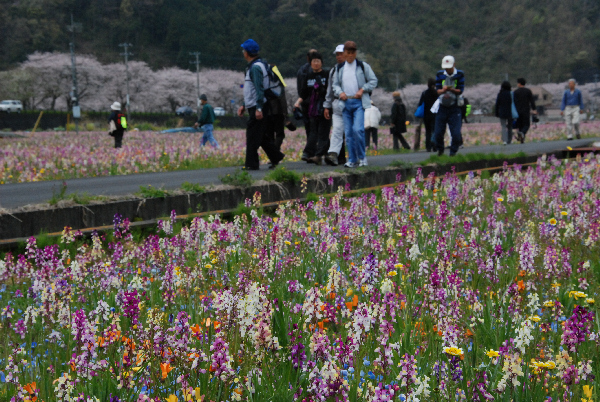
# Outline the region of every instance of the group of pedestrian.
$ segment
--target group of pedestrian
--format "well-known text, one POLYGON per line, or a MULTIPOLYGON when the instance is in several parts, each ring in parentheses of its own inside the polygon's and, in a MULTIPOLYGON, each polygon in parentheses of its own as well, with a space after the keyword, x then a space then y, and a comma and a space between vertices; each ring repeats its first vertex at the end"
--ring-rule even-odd
MULTIPOLYGON (((297 71, 298 98, 294 104, 294 117, 303 120, 306 131, 306 141, 301 160, 319 165, 324 162, 333 166, 342 164, 346 167, 367 166, 366 150, 373 142, 373 148, 377 149, 381 112, 373 103, 370 97, 378 82, 377 78, 369 64, 357 58, 357 44, 351 40, 335 47, 336 65, 330 69, 324 68, 323 56, 315 49, 308 50, 306 63, 297 71), (349 154, 346 160, 346 146, 349 154)), ((247 64, 243 88, 244 102, 237 111, 240 117, 246 112, 249 116, 246 132, 246 154, 244 170, 259 170, 258 148, 262 148, 271 162, 270 169, 275 168, 285 156, 280 149, 285 136, 285 127, 294 132, 296 128, 288 117, 288 106, 284 89, 285 83, 277 69, 267 64, 259 55, 260 47, 252 38, 240 45, 247 64)), ((420 116, 425 130, 425 147, 428 152, 444 153, 444 136, 448 128, 451 137, 450 156, 455 155, 463 144, 461 128, 471 108, 464 96, 465 74, 456 68, 454 56, 449 55, 444 57, 436 78, 430 78, 417 106, 423 109, 420 116)), ((495 115, 500 119, 502 140, 505 145, 512 144, 514 128, 516 140, 524 143, 532 118, 537 121, 537 111, 533 93, 526 85, 525 78, 519 78, 514 93, 508 80, 503 82, 495 104, 495 115)), ((572 78, 562 97, 561 112, 566 121, 568 141, 573 139, 573 132, 580 139, 579 117, 584 111, 583 97, 572 78)), ((403 134, 407 132, 407 113, 400 91, 394 91, 390 125, 394 149, 411 149, 403 134)), ((209 143, 216 148, 220 147, 213 134, 215 115, 206 95, 201 94, 202 113, 193 128, 203 130, 202 147, 209 143)), ((114 102, 111 108, 109 133, 114 139, 116 148, 121 148, 123 135, 127 127, 125 116, 119 102, 114 102)), ((420 150, 421 124, 416 131, 414 150, 420 150)))
POLYGON ((495 107, 495 114, 500 120, 502 135, 502 140, 504 145, 511 144, 513 137, 513 128, 517 130, 515 139, 524 144, 526 135, 530 127, 532 114, 537 117, 537 112, 534 97, 532 91, 526 87, 526 80, 522 78, 517 79, 518 87, 513 93, 511 90, 511 85, 509 81, 504 81, 501 85, 501 89, 497 97, 495 107))

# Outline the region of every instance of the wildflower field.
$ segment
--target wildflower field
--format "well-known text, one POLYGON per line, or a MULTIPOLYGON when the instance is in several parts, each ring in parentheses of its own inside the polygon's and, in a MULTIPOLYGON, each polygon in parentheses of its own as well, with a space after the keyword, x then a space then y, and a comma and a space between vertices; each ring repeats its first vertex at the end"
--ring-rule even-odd
POLYGON ((129 222, 116 215, 114 232, 86 239, 65 227, 60 244, 38 248, 32 237, 23 255, 7 254, 1 262, 0 399, 14 401, 437 401, 598 401, 595 377, 600 371, 600 333, 597 302, 600 272, 600 156, 583 159, 564 161, 540 159, 536 166, 507 168, 490 178, 477 175, 416 178, 376 192, 350 197, 339 191, 307 203, 291 202, 268 214, 260 205, 260 193, 246 203, 246 212, 228 221, 219 216, 182 223, 172 218, 160 222, 154 234, 141 237, 129 228, 129 222))
MULTIPOLYGON (((20 133, 27 138, 0 138, 0 184, 140 173, 228 166, 242 166, 245 158, 245 130, 216 130, 215 136, 221 147, 218 151, 210 146, 200 147, 202 134, 164 134, 148 131, 134 131, 126 133, 123 142, 123 148, 116 151, 113 147, 113 139, 104 132, 81 132, 78 136, 74 133, 56 132, 20 133)), ((463 134, 465 146, 500 144, 500 124, 471 123, 463 125, 463 134)), ((302 128, 294 132, 287 131, 282 150, 286 155, 285 161, 299 161, 306 142, 306 134, 302 128)), ((540 141, 564 139, 564 123, 549 123, 530 130, 526 141, 540 141)), ((388 127, 380 127, 378 150, 370 149, 366 155, 373 156, 383 152, 392 152, 392 141, 388 127)), ((581 123, 583 136, 596 137, 600 132, 600 122, 581 123)), ((412 148, 415 128, 411 126, 405 136, 412 148)), ((269 162, 261 150, 262 163, 269 162)), ((425 142, 423 129, 421 140, 421 150, 425 142)), ((514 144, 511 150, 518 152, 519 144, 514 144)))

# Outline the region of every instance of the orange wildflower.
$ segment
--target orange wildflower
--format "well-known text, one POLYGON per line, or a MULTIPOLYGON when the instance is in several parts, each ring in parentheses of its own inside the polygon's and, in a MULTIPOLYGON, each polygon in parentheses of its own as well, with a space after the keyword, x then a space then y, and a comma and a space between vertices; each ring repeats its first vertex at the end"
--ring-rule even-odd
POLYGON ((323 321, 320 321, 316 324, 318 324, 319 329, 323 330, 324 329, 324 325, 323 321))
POLYGON ((353 304, 352 302, 345 302, 346 307, 348 308, 350 312, 352 312, 353 304))
POLYGON ((38 398, 37 399, 36 393, 37 389, 36 382, 32 382, 32 383, 27 384, 23 387, 28 394, 29 394, 29 398, 28 400, 32 402, 36 402, 38 398))
POLYGON ((354 307, 356 307, 358 303, 358 299, 357 295, 354 295, 353 300, 352 302, 354 307))
POLYGON ((160 366, 163 381, 166 378, 168 374, 172 369, 172 368, 169 363, 161 363, 160 366))
POLYGON ((519 280, 517 284, 518 284, 518 289, 519 291, 523 291, 525 290, 525 286, 523 280, 519 280))
POLYGON ((523 277, 526 276, 526 271, 524 270, 522 270, 519 272, 519 276, 523 277))
POLYGON ((197 334, 201 332, 201 329, 199 325, 197 324, 194 326, 190 327, 191 331, 195 334, 197 334))
POLYGON ((469 337, 474 336, 474 333, 468 328, 465 334, 466 337, 469 337))
POLYGON ((103 337, 98 337, 97 341, 98 345, 98 347, 102 347, 104 346, 105 338, 103 337))
POLYGON ((331 299, 335 299, 336 295, 336 293, 332 292, 327 296, 331 299))

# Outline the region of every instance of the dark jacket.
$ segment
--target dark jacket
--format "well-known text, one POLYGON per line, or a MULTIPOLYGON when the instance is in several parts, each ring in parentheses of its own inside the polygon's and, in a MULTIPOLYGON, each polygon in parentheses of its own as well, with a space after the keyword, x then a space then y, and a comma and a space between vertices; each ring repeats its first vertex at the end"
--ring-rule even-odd
POLYGON ((118 121, 118 115, 120 114, 124 114, 120 111, 118 111, 112 110, 108 120, 108 122, 112 121, 114 122, 117 129, 114 133, 117 135, 123 135, 123 134, 125 130, 123 129, 118 121))
POLYGON ((312 71, 311 65, 310 63, 306 63, 298 70, 297 75, 297 88, 298 96, 301 97, 301 86, 302 84, 306 79, 307 74, 312 71))
POLYGON ((306 104, 310 107, 311 98, 315 92, 318 97, 318 103, 317 107, 319 111, 319 115, 323 115, 323 106, 327 92, 329 77, 329 70, 324 69, 318 73, 311 70, 305 77, 303 82, 301 82, 300 96, 306 104))
POLYGON ((215 116, 213 107, 209 104, 207 103, 203 106, 201 115, 198 121, 198 125, 202 126, 206 124, 213 124, 215 120, 215 116))
POLYGON ((404 104, 399 100, 395 100, 392 107, 391 114, 391 119, 390 123, 395 125, 395 133, 403 133, 407 132, 406 125, 406 109, 404 104))
POLYGON ((530 110, 536 110, 535 100, 531 90, 527 88, 523 87, 515 90, 514 93, 514 100, 515 106, 520 117, 525 117, 525 118, 530 116, 530 110))
POLYGON ((511 92, 512 91, 503 89, 498 94, 495 106, 495 111, 496 117, 503 119, 512 119, 512 112, 511 107, 512 103, 511 92))
POLYGON ((437 91, 433 88, 429 88, 422 92, 418 105, 420 106, 424 102, 424 119, 428 120, 435 119, 435 114, 431 113, 431 108, 437 99, 438 95, 437 91))

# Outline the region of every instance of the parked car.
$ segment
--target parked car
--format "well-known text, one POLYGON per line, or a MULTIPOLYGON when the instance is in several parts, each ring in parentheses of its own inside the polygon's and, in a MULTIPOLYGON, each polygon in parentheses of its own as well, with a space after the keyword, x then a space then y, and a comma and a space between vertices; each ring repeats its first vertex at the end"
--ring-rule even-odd
POLYGON ((21 102, 22 101, 14 100, 3 100, 0 104, 0 111, 9 113, 14 112, 19 113, 23 110, 23 106, 21 102))
POLYGON ((179 116, 191 116, 194 112, 194 111, 191 107, 187 106, 182 106, 176 109, 176 115, 179 116))
POLYGON ((225 109, 221 107, 216 107, 215 106, 214 111, 215 116, 225 116, 225 109))

